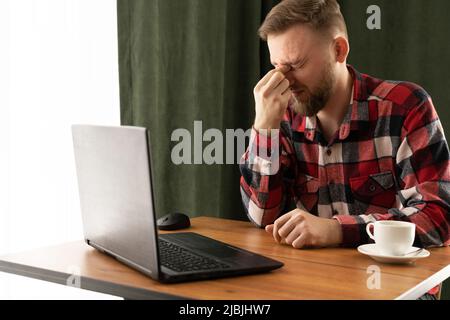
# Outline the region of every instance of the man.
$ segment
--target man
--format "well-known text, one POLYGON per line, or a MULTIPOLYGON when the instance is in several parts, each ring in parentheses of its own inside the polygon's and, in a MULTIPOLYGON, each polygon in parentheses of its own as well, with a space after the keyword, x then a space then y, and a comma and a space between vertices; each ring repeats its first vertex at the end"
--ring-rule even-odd
POLYGON ((259 31, 261 38, 267 41, 274 70, 265 75, 254 89, 256 114, 249 147, 241 161, 241 193, 250 220, 273 235, 276 242, 286 244, 295 248, 344 246, 353 247, 370 242, 365 229, 367 223, 379 220, 396 220, 412 222, 416 225, 415 246, 426 247, 449 245, 450 209, 450 183, 449 150, 442 127, 430 97, 422 88, 412 83, 385 81, 360 73, 346 63, 349 52, 349 45, 345 22, 336 0, 284 0, 269 13, 259 31), (269 152, 275 144, 276 152, 269 152))

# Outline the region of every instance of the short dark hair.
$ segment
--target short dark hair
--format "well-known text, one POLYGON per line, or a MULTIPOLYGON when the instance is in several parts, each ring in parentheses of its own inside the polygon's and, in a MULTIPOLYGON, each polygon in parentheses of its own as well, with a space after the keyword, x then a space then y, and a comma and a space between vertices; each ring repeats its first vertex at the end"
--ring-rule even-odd
POLYGON ((258 31, 259 36, 266 42, 269 35, 281 33, 293 26, 299 24, 303 24, 308 25, 317 31, 325 33, 331 33, 334 28, 344 33, 348 39, 346 23, 340 10, 340 6, 336 0, 283 0, 270 11, 258 31))

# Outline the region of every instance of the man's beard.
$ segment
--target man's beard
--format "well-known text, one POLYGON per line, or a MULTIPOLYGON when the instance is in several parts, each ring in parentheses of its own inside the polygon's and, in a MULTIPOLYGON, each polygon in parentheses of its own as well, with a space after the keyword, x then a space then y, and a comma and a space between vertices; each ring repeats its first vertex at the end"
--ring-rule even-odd
POLYGON ((310 93, 308 89, 308 101, 301 101, 294 95, 292 95, 292 107, 296 113, 299 113, 300 115, 309 117, 314 116, 325 107, 331 95, 333 87, 335 81, 335 77, 333 73, 331 64, 328 64, 323 72, 323 75, 318 88, 310 93))

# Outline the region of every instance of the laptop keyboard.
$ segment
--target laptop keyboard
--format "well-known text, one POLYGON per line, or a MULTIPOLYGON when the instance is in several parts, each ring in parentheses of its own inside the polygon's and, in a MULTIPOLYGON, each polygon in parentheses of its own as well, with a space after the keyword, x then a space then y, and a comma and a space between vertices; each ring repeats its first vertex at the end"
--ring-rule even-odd
POLYGON ((224 269, 230 267, 226 264, 222 263, 208 257, 200 255, 163 239, 159 239, 160 256, 161 264, 166 267, 175 271, 179 272, 194 271, 218 269, 224 269))

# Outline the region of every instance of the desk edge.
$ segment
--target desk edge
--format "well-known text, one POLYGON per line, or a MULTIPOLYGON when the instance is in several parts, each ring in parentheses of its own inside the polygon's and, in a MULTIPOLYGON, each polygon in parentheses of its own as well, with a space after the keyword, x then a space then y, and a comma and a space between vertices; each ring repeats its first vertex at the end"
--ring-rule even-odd
MULTIPOLYGON (((189 298, 159 292, 141 288, 118 284, 110 282, 82 276, 80 276, 80 284, 79 288, 117 296, 132 300, 153 300, 170 299, 177 300, 182 299, 184 300, 189 298)), ((66 273, 39 268, 2 260, 0 260, 0 271, 8 273, 51 282, 59 284, 78 288, 78 286, 69 285, 68 280, 75 275, 73 274, 66 273)))
POLYGON ((414 287, 394 299, 397 300, 415 300, 423 295, 433 288, 440 284, 450 277, 450 264, 445 267, 437 272, 414 287))

